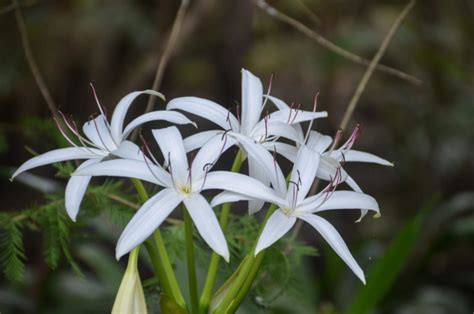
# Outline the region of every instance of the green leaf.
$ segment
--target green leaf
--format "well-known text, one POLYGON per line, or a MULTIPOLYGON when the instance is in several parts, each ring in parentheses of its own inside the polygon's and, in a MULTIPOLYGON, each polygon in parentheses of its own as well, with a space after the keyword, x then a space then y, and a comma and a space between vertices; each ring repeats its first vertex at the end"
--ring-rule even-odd
POLYGON ((367 285, 360 288, 354 300, 346 313, 353 314, 370 313, 383 298, 387 295, 403 267, 413 248, 420 233, 423 222, 427 212, 434 206, 436 200, 432 200, 428 206, 423 209, 413 218, 406 223, 396 236, 383 255, 369 272, 367 278, 367 285))
POLYGON ((4 229, 0 238, 0 261, 2 265, 3 271, 7 279, 18 282, 22 280, 24 275, 24 262, 26 258, 25 256, 20 222, 11 221, 3 227, 4 229))

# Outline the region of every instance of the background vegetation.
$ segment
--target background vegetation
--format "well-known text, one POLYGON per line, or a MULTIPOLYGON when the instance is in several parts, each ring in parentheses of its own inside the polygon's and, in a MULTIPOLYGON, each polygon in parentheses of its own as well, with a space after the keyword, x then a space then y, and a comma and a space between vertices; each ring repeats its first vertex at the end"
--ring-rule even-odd
MULTIPOLYGON (((474 214, 473 153, 474 133, 474 2, 467 0, 451 1, 431 0, 417 3, 395 36, 382 59, 383 63, 419 78, 423 83, 419 85, 379 71, 373 73, 348 129, 360 122, 363 132, 355 148, 372 152, 395 162, 394 169, 363 165, 350 165, 349 169, 365 191, 379 199, 383 217, 354 224, 356 213, 331 213, 327 215, 341 232, 368 276, 365 288, 313 231, 303 228, 299 243, 286 238, 269 255, 255 291, 250 295, 242 312, 295 313, 471 313, 474 307, 474 214)), ((88 196, 78 224, 72 224, 66 216, 62 204, 64 181, 74 164, 42 168, 32 172, 37 176, 9 182, 11 170, 30 157, 32 152, 42 152, 65 144, 54 127, 47 104, 38 89, 26 60, 14 8, 9 1, 0 1, 0 187, 0 257, 4 276, 0 278, 0 313, 102 313, 110 310, 124 267, 113 259, 114 243, 136 200, 127 185, 97 180, 88 196)), ((231 108, 240 98, 240 68, 245 67, 260 77, 267 84, 273 72, 273 95, 311 109, 314 94, 319 91, 319 109, 329 111, 329 118, 314 125, 322 133, 334 134, 365 68, 329 50, 293 27, 259 9, 253 1, 195 0, 190 3, 176 45, 164 74, 160 90, 169 98, 192 95, 210 98, 231 108)), ((33 53, 54 101, 63 112, 73 114, 76 121, 85 121, 96 109, 89 85, 93 81, 103 105, 111 111, 118 100, 129 91, 150 88, 179 5, 179 1, 97 1, 87 0, 49 1, 24 0, 20 2, 33 53)), ((268 3, 342 47, 370 60, 405 2, 401 1, 371 1, 277 0, 268 3)), ((244 231, 242 238, 229 236, 234 256, 243 254, 254 231, 255 221, 247 217, 234 227, 244 231)), ((181 263, 182 226, 178 223, 167 229, 166 235, 181 277, 185 278, 185 269, 181 263)), ((150 307, 157 311, 158 292, 150 280, 145 280, 149 287, 146 291, 150 307)), ((143 279, 151 278, 150 268, 143 262, 141 272, 143 279)), ((135 115, 144 111, 146 98, 135 106, 135 115)), ((203 253, 200 259, 204 270, 208 256, 203 253)), ((206 128, 206 121, 198 120, 201 129, 206 128)))

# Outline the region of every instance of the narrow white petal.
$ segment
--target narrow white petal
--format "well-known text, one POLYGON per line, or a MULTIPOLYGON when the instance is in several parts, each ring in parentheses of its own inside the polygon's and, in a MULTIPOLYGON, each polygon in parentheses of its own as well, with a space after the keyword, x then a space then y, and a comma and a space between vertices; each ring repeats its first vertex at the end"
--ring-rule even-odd
POLYGON ((174 126, 165 128, 152 130, 152 133, 156 141, 160 148, 166 163, 166 165, 170 165, 173 178, 178 179, 183 185, 186 181, 188 176, 188 169, 189 167, 187 158, 183 143, 182 137, 178 129, 174 126))
POLYGON ((281 238, 292 228, 296 221, 295 217, 286 215, 280 210, 276 210, 268 220, 258 240, 254 255, 257 255, 261 251, 269 247, 281 238))
POLYGON ((123 126, 125 118, 129 108, 133 102, 139 95, 143 94, 147 94, 156 96, 164 100, 164 96, 160 93, 152 90, 145 90, 143 91, 137 91, 130 93, 121 99, 115 108, 112 116, 111 123, 112 134, 115 139, 121 139, 122 137, 123 126))
MULTIPOLYGON (((286 110, 290 109, 290 106, 288 105, 283 101, 275 97, 269 95, 265 95, 264 97, 269 99, 279 110, 286 110)), ((302 128, 300 124, 294 124, 293 126, 301 138, 305 137, 304 136, 304 134, 302 128)))
POLYGON ((172 123, 181 125, 184 124, 195 124, 190 120, 182 114, 178 112, 172 111, 160 110, 162 111, 157 111, 151 112, 141 115, 130 122, 125 128, 122 135, 122 140, 126 139, 133 130, 137 127, 147 122, 154 121, 166 121, 172 123))
MULTIPOLYGON (((91 179, 91 176, 71 176, 66 186, 65 195, 65 207, 68 214, 71 219, 75 221, 80 208, 81 203, 91 179)), ((86 167, 100 162, 100 159, 90 159, 82 163, 77 169, 81 169, 86 167)))
MULTIPOLYGON (((268 186, 270 185, 270 179, 263 168, 257 160, 253 156, 249 155, 248 158, 248 164, 249 176, 258 180, 268 186)), ((261 200, 249 200, 248 206, 248 210, 250 214, 258 212, 264 205, 265 201, 261 200)))
POLYGON ((202 147, 205 143, 218 134, 223 134, 223 131, 217 130, 208 130, 210 131, 205 131, 196 133, 184 139, 184 143, 185 151, 189 152, 202 147))
POLYGON ((297 212, 308 212, 312 213, 330 210, 347 209, 361 209, 361 208, 373 210, 374 212, 379 213, 379 207, 377 201, 369 195, 363 193, 350 191, 336 191, 331 193, 329 197, 324 193, 319 193, 318 195, 308 198, 297 207, 297 212))
POLYGON ((88 166, 77 170, 73 175, 78 176, 103 176, 122 177, 135 178, 156 184, 162 186, 171 186, 171 181, 169 173, 168 173, 160 167, 153 164, 148 164, 143 161, 124 159, 116 159, 112 160, 104 161, 100 163, 88 166))
POLYGON ((49 164, 70 160, 87 159, 92 159, 101 158, 107 155, 103 151, 96 149, 89 149, 82 147, 70 147, 66 148, 63 148, 50 151, 34 157, 30 159, 21 165, 14 173, 11 178, 12 179, 21 173, 37 167, 43 166, 49 164))
POLYGON ((263 142, 262 145, 264 147, 271 152, 277 151, 276 152, 276 153, 284 157, 288 160, 292 162, 294 162, 296 159, 298 152, 298 148, 292 145, 284 143, 270 141, 272 142, 263 142))
POLYGON ((245 195, 244 195, 237 193, 225 191, 220 193, 213 198, 211 202, 211 207, 213 207, 226 203, 231 203, 241 201, 247 201, 254 200, 256 199, 245 195))
POLYGON ((212 189, 225 190, 241 194, 252 198, 259 199, 282 206, 286 206, 287 205, 286 201, 277 195, 273 190, 257 180, 242 174, 224 171, 216 171, 208 173, 203 189, 212 189))
POLYGON ((263 107, 263 90, 261 80, 248 71, 249 70, 242 69, 242 112, 241 116, 242 132, 247 135, 250 132, 260 119, 260 117, 263 107))
POLYGON ((316 176, 321 179, 328 181, 334 180, 336 175, 337 169, 339 169, 339 183, 344 182, 347 178, 348 174, 342 167, 340 163, 336 160, 332 158, 328 157, 322 154, 320 157, 319 167, 316 176))
POLYGON ((285 123, 279 122, 268 122, 267 124, 262 126, 258 126, 251 131, 250 137, 254 138, 259 141, 263 141, 272 136, 281 137, 291 140, 297 143, 302 143, 304 139, 303 135, 297 131, 294 126, 285 123))
MULTIPOLYGON (((362 189, 359 186, 351 176, 347 175, 347 177, 345 181, 345 183, 355 191, 361 193, 363 193, 362 189)), ((370 209, 365 208, 361 208, 361 216, 354 222, 360 222, 367 214, 369 210, 370 209)), ((374 217, 376 217, 381 214, 379 213, 377 213, 374 217)))
POLYGON ((319 166, 319 162, 320 158, 318 153, 310 149, 304 145, 302 145, 299 150, 296 160, 293 166, 289 188, 288 187, 287 201, 291 202, 292 200, 294 201, 296 196, 296 204, 300 203, 300 201, 304 199, 308 193, 316 176, 317 171, 319 166))
POLYGON ((123 141, 117 149, 111 152, 111 154, 124 159, 131 159, 140 161, 144 161, 145 160, 145 156, 140 148, 134 143, 130 141, 126 140, 127 141, 123 141))
POLYGON ((84 124, 82 129, 87 138, 92 142, 99 147, 109 151, 116 149, 119 142, 114 139, 107 121, 104 115, 101 114, 95 118, 89 121, 84 124))
MULTIPOLYGON (((316 119, 321 118, 327 117, 327 112, 318 112, 306 111, 295 109, 283 109, 285 110, 280 110, 273 112, 268 115, 268 123, 278 122, 288 124, 295 124, 316 119)), ((263 118, 257 125, 256 127, 264 127, 265 121, 263 118)))
POLYGON ((192 173, 192 180, 198 180, 202 179, 205 175, 212 167, 217 161, 221 154, 238 142, 232 136, 218 134, 206 142, 198 152, 193 160, 191 169, 192 173))
POLYGON ((239 126, 240 124, 233 114, 229 110, 218 104, 214 102, 202 98, 194 97, 182 97, 173 99, 169 102, 166 108, 168 110, 180 110, 196 115, 213 122, 218 125, 225 130, 231 129, 237 131, 239 130, 239 126))
POLYGON ((118 241, 116 249, 116 258, 118 259, 129 252, 148 238, 181 202, 183 199, 183 195, 176 192, 172 189, 168 188, 159 192, 142 205, 142 206, 132 218, 122 233, 118 241))
POLYGON ((248 137, 244 135, 238 134, 232 134, 239 142, 249 157, 254 159, 255 162, 259 164, 262 169, 266 174, 276 192, 280 195, 286 195, 286 183, 285 178, 279 166, 276 162, 271 153, 248 137))
POLYGON ((229 252, 225 238, 215 214, 206 199, 199 194, 193 194, 183 200, 187 210, 191 217, 197 230, 203 239, 209 246, 214 251, 221 256, 228 262, 229 260, 229 252))
POLYGON ((387 166, 393 166, 393 163, 392 163, 373 154, 365 152, 355 150, 351 150, 343 152, 339 150, 335 150, 329 155, 333 158, 340 160, 344 160, 348 162, 359 162, 374 163, 387 166))
POLYGON ((310 131, 310 134, 307 141, 307 146, 312 149, 319 153, 323 153, 331 144, 332 143, 332 139, 330 136, 324 135, 316 131, 310 131))
POLYGON ((349 267, 365 285, 365 278, 363 270, 360 267, 351 254, 347 246, 342 238, 335 228, 326 220, 318 216, 310 214, 305 214, 303 215, 299 215, 299 217, 307 222, 315 229, 316 229, 331 247, 341 258, 349 267))

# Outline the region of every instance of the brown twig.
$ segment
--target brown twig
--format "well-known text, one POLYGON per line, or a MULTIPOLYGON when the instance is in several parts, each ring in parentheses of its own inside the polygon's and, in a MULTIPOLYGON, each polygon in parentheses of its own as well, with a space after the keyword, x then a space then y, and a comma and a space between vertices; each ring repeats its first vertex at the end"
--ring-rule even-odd
MULTIPOLYGON (((179 37, 180 32, 187 8, 189 4, 189 0, 182 0, 174 21, 165 49, 162 55, 159 63, 157 68, 153 84, 151 89, 157 91, 160 87, 165 70, 171 56, 174 51, 177 42, 179 37)), ((145 113, 149 112, 152 110, 155 103, 156 96, 150 95, 146 106, 145 113)), ((140 131, 138 127, 134 132, 131 137, 132 141, 136 139, 140 131)))
MULTIPOLYGON (((275 18, 291 26, 315 41, 322 46, 342 57, 357 64, 365 66, 370 66, 371 61, 355 54, 333 43, 315 31, 309 28, 297 20, 279 11, 275 8, 271 6, 264 0, 255 0, 259 8, 270 16, 275 18)), ((408 82, 416 86, 423 84, 421 80, 409 74, 385 65, 377 64, 376 69, 395 76, 408 82)))
POLYGON ((62 121, 58 113, 57 106, 54 101, 48 89, 41 73, 39 69, 31 48, 28 34, 23 16, 19 5, 17 0, 13 0, 12 4, 14 8, 16 22, 19 31, 24 52, 26 58, 30 69, 36 83, 44 99, 47 104, 50 111, 54 118, 58 121, 62 121))
MULTIPOLYGON (((349 122, 361 96, 366 87, 368 82, 372 75, 377 65, 380 61, 393 37, 396 32, 416 2, 416 0, 410 0, 408 4, 404 8, 397 17, 381 44, 373 59, 371 61, 359 83, 347 107, 339 127, 343 131, 349 122)), ((294 241, 302 226, 302 221, 298 220, 292 233, 291 238, 294 241)), ((316 193, 318 186, 318 181, 315 181, 311 188, 309 195, 313 195, 316 193)), ((334 141, 331 147, 331 151, 338 144, 334 141)))

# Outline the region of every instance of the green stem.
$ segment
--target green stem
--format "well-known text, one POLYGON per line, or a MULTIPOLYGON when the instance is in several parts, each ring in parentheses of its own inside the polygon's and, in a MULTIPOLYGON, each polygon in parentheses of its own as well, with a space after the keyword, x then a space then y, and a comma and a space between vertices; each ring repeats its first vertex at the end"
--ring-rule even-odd
POLYGON ((188 277, 189 290, 191 305, 191 314, 198 314, 199 312, 198 296, 197 279, 195 261, 194 253, 193 232, 193 225, 192 220, 189 214, 185 208, 183 208, 186 246, 187 259, 188 277))
MULTIPOLYGON (((244 260, 237 279, 229 291, 223 299, 221 303, 216 309, 214 313, 218 314, 231 313, 230 309, 233 308, 237 301, 237 297, 240 296, 240 303, 248 292, 258 271, 264 256, 264 251, 260 252, 255 258, 254 254, 257 242, 256 240, 255 242, 246 258, 244 260)), ((272 204, 267 212, 263 222, 260 226, 258 233, 257 241, 267 221, 276 209, 276 205, 272 204)))
MULTIPOLYGON (((211 299, 213 287, 214 287, 217 275, 217 272, 220 260, 220 256, 213 251, 211 258, 205 283, 202 294, 200 300, 200 310, 202 313, 206 313, 211 299)), ((230 215, 231 204, 227 203, 222 205, 219 220, 220 226, 224 233, 227 227, 230 215)), ((242 165, 244 160, 243 152, 240 149, 235 158, 231 168, 231 172, 236 172, 240 171, 242 165)))
MULTIPOLYGON (((174 299, 175 302, 183 308, 187 308, 176 278, 160 231, 157 228, 153 234, 153 237, 156 247, 149 240, 144 242, 158 277, 162 284, 163 290, 167 295, 174 299)), ((138 179, 132 178, 131 181, 138 193, 142 202, 146 202, 149 198, 148 194, 142 182, 138 179)))

